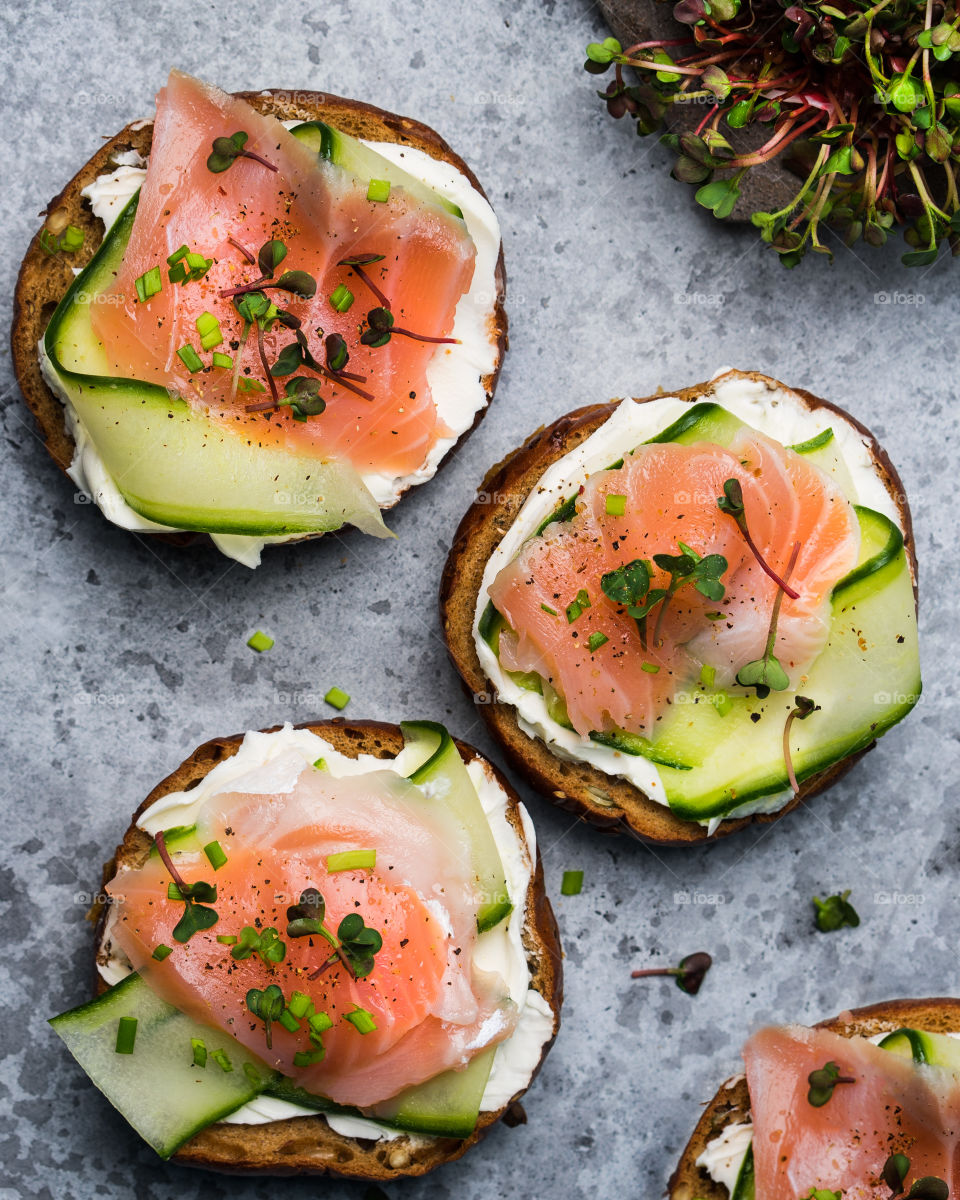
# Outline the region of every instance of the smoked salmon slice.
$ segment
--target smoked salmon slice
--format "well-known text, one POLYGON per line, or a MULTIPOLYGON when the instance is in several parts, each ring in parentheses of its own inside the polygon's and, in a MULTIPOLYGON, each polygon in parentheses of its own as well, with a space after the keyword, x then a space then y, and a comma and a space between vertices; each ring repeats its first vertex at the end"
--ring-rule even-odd
POLYGON ((895 1055, 861 1038, 845 1038, 826 1030, 792 1027, 762 1029, 747 1042, 743 1052, 751 1101, 756 1195, 764 1200, 796 1200, 816 1187, 841 1192, 845 1200, 887 1200, 891 1191, 880 1178, 889 1155, 904 1154, 910 1159, 910 1180, 931 1176, 944 1180, 953 1196, 960 1177, 960 1079, 950 1071, 895 1055), (829 1101, 820 1108, 808 1103, 808 1074, 834 1062, 842 1075, 855 1081, 836 1086, 829 1101))
POLYGON ((311 1092, 366 1109, 446 1070, 459 1067, 512 1033, 517 1017, 504 980, 473 965, 476 940, 476 881, 465 831, 440 804, 432 805, 414 785, 387 771, 337 778, 305 765, 291 792, 278 796, 221 793, 206 799, 197 823, 203 840, 218 839, 228 861, 214 873, 203 852, 175 854, 174 864, 185 880, 216 882, 218 922, 179 945, 172 934, 185 906, 166 897, 171 875, 155 853, 140 868, 121 871, 108 887, 115 911, 111 937, 159 995, 202 1022, 226 1030, 258 1056, 311 1092), (357 979, 340 961, 310 979, 331 952, 323 937, 286 937, 287 911, 308 887, 320 890, 326 903, 326 926, 335 932, 343 917, 356 911, 384 940, 371 974, 357 979), (264 1023, 252 1017, 245 1000, 249 988, 263 990, 275 983, 288 1001, 294 989, 305 993, 334 1023, 323 1035, 325 1056, 321 1062, 297 1067, 293 1055, 311 1048, 302 1031, 295 1035, 274 1021, 271 1050, 266 1046, 264 1023), (237 936, 245 926, 276 929, 287 948, 282 962, 265 962, 256 954, 238 961, 218 936, 237 936), (327 856, 353 849, 376 850, 376 864, 372 870, 327 871, 327 856), (358 1006, 370 1014, 377 1028, 362 1035, 343 1017, 358 1006), (158 944, 175 948, 162 962, 152 956, 158 944))
POLYGON ((829 630, 829 597, 831 586, 857 563, 860 530, 852 507, 834 483, 818 468, 771 439, 745 427, 728 448, 712 444, 645 444, 626 456, 621 467, 592 474, 577 499, 573 518, 551 524, 498 573, 487 593, 509 626, 500 636, 500 662, 509 671, 538 671, 564 698, 571 723, 581 735, 618 728, 649 737, 679 688, 695 683, 704 665, 713 669, 718 688, 732 685, 741 666, 762 656, 778 586, 761 568, 733 519, 716 505, 727 479, 740 482, 752 536, 768 565, 783 575, 796 542, 801 545, 789 582, 799 598, 783 597, 774 651, 794 684, 824 646, 829 630), (679 555, 681 542, 701 556, 722 555, 727 561, 723 601, 712 601, 692 587, 681 588, 668 604, 657 638, 643 641, 636 621, 601 589, 602 576, 640 558, 652 569, 651 588, 666 587, 669 576, 652 562, 655 554, 679 555), (579 614, 568 620, 568 606, 580 597, 579 614))
MULTIPOLYGON (((337 264, 346 257, 383 256, 363 269, 389 300, 396 326, 436 340, 451 336, 457 303, 470 286, 477 251, 462 219, 393 187, 386 202, 368 199, 368 184, 340 166, 320 159, 272 116, 260 114, 248 103, 174 70, 158 96, 152 147, 130 238, 115 282, 92 309, 93 329, 105 348, 114 375, 162 385, 261 444, 314 452, 319 457, 345 459, 359 470, 398 476, 421 468, 433 444, 449 431, 438 419, 427 371, 436 354, 449 353, 449 347, 398 334, 378 348, 360 344, 366 314, 382 303, 350 267, 337 264), (300 320, 315 360, 325 363, 324 339, 334 333, 344 338, 350 357, 346 370, 363 381, 355 384, 322 380, 326 411, 298 422, 287 407, 267 412, 248 412, 251 402, 271 399, 268 391, 235 390, 230 369, 211 367, 209 354, 202 355, 205 369, 191 371, 176 353, 185 345, 200 349, 196 320, 207 312, 219 321, 224 341, 216 349, 240 361, 238 376, 265 388, 267 379, 254 334, 243 337, 244 324, 231 299, 219 293, 258 280, 262 272, 249 259, 269 240, 282 240, 288 252, 277 272, 306 271, 318 285, 312 299, 271 290, 268 297, 300 320), (206 166, 213 140, 246 132, 246 147, 276 168, 239 156, 228 169, 216 174, 206 166), (212 262, 203 278, 181 283, 169 282, 167 258, 183 246, 212 262), (163 290, 139 303, 135 281, 159 267, 163 290), (341 284, 355 295, 351 308, 340 313, 329 300, 341 284)), ((295 338, 290 329, 275 324, 265 335, 265 356, 270 365, 295 338)))

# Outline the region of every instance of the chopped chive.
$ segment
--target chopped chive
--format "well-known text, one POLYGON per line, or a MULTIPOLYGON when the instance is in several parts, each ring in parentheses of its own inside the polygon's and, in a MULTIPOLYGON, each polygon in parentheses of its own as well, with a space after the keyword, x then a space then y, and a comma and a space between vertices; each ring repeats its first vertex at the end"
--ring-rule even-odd
POLYGON ((267 651, 275 645, 275 640, 258 629, 247 641, 247 646, 257 652, 262 653, 267 651))
POLYGON ((44 253, 51 256, 55 255, 60 249, 60 241, 49 229, 45 228, 40 233, 39 244, 44 253))
POLYGON ((135 280, 135 286, 139 303, 144 303, 162 290, 162 280, 159 266, 154 266, 135 280))
POLYGON ((333 687, 328 690, 324 697, 326 703, 339 710, 343 710, 349 702, 350 698, 349 694, 338 687, 333 687))
POLYGON ((182 347, 177 351, 177 355, 192 374, 203 369, 203 363, 193 346, 188 343, 182 347))
POLYGON ((214 871, 218 870, 227 863, 228 859, 218 840, 213 840, 203 847, 205 853, 214 871))
POLYGON ((376 863, 376 849, 358 849, 333 854, 326 857, 326 867, 328 874, 346 870, 357 869, 373 869, 376 863))
POLYGON ((167 898, 173 900, 182 901, 184 898, 180 891, 180 890, 176 883, 170 882, 167 886, 167 898))
POLYGON ((186 263, 191 272, 202 269, 205 271, 211 264, 211 261, 206 259, 203 255, 193 251, 186 253, 186 263))
POLYGON ((369 181, 367 196, 368 200, 376 202, 386 202, 389 197, 391 189, 390 181, 373 179, 369 181))
POLYGON ((716 668, 711 665, 705 664, 701 667, 700 677, 700 681, 705 687, 709 688, 714 685, 716 674, 716 668))
POLYGON ((341 313, 348 312, 354 301, 354 296, 352 292, 340 283, 329 297, 332 306, 335 310, 341 313))
POLYGON ((228 369, 233 367, 233 360, 231 356, 219 352, 215 352, 212 357, 212 365, 215 367, 228 369))
POLYGON ((195 319, 195 325, 198 333, 202 336, 219 327, 219 321, 213 314, 208 311, 204 311, 195 319))
POLYGON ((601 632, 595 632, 590 635, 588 639, 588 645, 590 652, 594 652, 608 642, 608 637, 601 632))
POLYGON ((321 757, 314 761, 313 765, 315 769, 320 770, 326 770, 327 766, 325 758, 321 757))
POLYGON ((205 351, 209 351, 223 342, 223 336, 219 326, 217 329, 206 335, 201 338, 201 348, 205 351))
POLYGON ((138 1024, 138 1018, 125 1016, 119 1019, 117 1032, 115 1049, 117 1054, 133 1054, 138 1024))
POLYGON ((625 515, 626 495, 612 494, 607 493, 605 500, 605 511, 607 515, 617 516, 621 516, 625 515))
POLYGON ((544 611, 550 615, 554 616, 558 616, 558 611, 544 603, 541 603, 540 607, 544 611))
POLYGON ((563 874, 561 885, 561 894, 567 896, 580 894, 582 890, 584 870, 565 870, 563 874))
POLYGON ((705 615, 710 621, 718 621, 723 619, 726 614, 718 611, 708 611, 705 615))
POLYGON ((224 1072, 231 1072, 233 1068, 232 1064, 226 1052, 220 1048, 212 1052, 211 1056, 218 1064, 224 1072))
POLYGON ((252 377, 241 376, 238 381, 238 391, 266 392, 266 385, 261 381, 252 377))
POLYGON ((644 661, 641 664, 641 670, 646 673, 653 674, 659 673, 660 669, 660 665, 644 661))
POLYGON ((280 1024, 291 1033, 295 1033, 299 1031, 300 1027, 299 1021, 288 1007, 284 1009, 279 1019, 280 1024))
POLYGON ((588 593, 585 589, 581 589, 578 593, 575 601, 584 609, 591 607, 591 604, 588 593))
POLYGON ((193 1065, 202 1068, 206 1068, 207 1056, 207 1050, 204 1042, 200 1039, 191 1039, 191 1045, 193 1056, 193 1065))
POLYGON ((305 993, 295 990, 291 995, 288 1008, 292 1015, 298 1019, 303 1019, 311 1015, 310 1011, 313 1007, 313 1003, 309 997, 305 993))
POLYGON ((172 947, 162 943, 157 945, 152 954, 152 958, 158 961, 162 961, 168 957, 173 951, 172 947))
POLYGON ((177 263, 189 252, 189 246, 184 243, 181 247, 168 256, 166 260, 169 266, 172 266, 177 263))
POLYGON ((355 1006, 353 1011, 344 1014, 345 1019, 354 1026, 358 1033, 365 1035, 377 1030, 377 1026, 373 1019, 371 1014, 366 1010, 359 1006, 355 1006))
POLYGON ((237 943, 238 939, 236 935, 224 934, 220 935, 217 935, 217 942, 224 945, 233 945, 237 943))
POLYGON ((572 624, 581 616, 583 609, 578 601, 574 600, 565 608, 567 622, 572 624))
POLYGON ((308 1019, 308 1024, 312 1033, 321 1034, 329 1029, 333 1027, 333 1021, 326 1012, 314 1012, 308 1019))
POLYGON ((174 284, 183 282, 186 277, 186 267, 181 263, 177 263, 168 270, 168 280, 174 284))
POLYGON ((295 1067, 301 1068, 310 1066, 320 1062, 325 1058, 325 1050, 321 1047, 310 1051, 299 1051, 295 1052, 293 1060, 295 1067))
POLYGON ((721 691, 709 697, 716 710, 721 717, 725 717, 731 710, 733 706, 731 699, 725 692, 721 691))
POLYGON ((84 235, 83 231, 72 225, 68 225, 61 236, 60 241, 60 248, 67 253, 73 253, 80 249, 84 243, 84 235))

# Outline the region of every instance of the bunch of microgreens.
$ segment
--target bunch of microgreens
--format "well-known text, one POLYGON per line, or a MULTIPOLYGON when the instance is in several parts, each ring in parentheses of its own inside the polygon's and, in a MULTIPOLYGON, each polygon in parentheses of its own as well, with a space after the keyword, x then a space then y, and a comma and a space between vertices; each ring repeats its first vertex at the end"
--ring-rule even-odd
POLYGON ((687 31, 674 38, 645 40, 624 50, 613 37, 587 47, 586 71, 600 75, 613 66, 615 75, 601 95, 612 117, 631 115, 641 136, 658 130, 670 105, 702 101, 707 111, 693 132, 662 138, 676 153, 673 177, 697 186, 696 201, 722 219, 732 214, 745 174, 781 156, 802 182, 789 202, 777 212, 753 212, 751 220, 787 267, 794 267, 808 250, 832 255, 821 239, 825 225, 833 227, 847 244, 882 245, 896 224, 912 249, 902 257, 907 266, 933 263, 945 241, 954 255, 960 254, 960 10, 956 0, 737 0, 678 0, 672 15, 687 31), (725 133, 746 128, 754 130, 757 149, 736 151, 725 133), (634 69, 640 82, 627 82, 625 67, 634 69))
POLYGON ((659 608, 653 632, 653 644, 658 647, 661 643, 660 634, 669 602, 681 587, 692 584, 698 592, 712 600, 721 601, 726 591, 720 579, 727 566, 727 560, 721 555, 713 554, 702 557, 684 542, 678 542, 680 555, 654 554, 653 563, 669 575, 666 587, 650 588, 652 574, 648 560, 636 559, 601 577, 601 588, 606 596, 615 603, 626 606, 628 615, 636 619, 643 647, 647 647, 647 617, 658 604, 659 608))

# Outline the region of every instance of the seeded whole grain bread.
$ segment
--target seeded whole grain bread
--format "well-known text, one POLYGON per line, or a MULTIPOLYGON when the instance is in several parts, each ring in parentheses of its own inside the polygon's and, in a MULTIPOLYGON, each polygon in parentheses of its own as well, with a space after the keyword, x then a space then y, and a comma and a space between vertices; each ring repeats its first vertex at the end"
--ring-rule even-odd
MULTIPOLYGON (((729 1200, 729 1193, 724 1186, 712 1180, 695 1162, 711 1140, 718 1136, 727 1125, 744 1122, 750 1110, 750 1098, 745 1078, 741 1074, 723 1084, 705 1109, 668 1185, 667 1200, 729 1200)), ((848 1037, 859 1035, 868 1037, 906 1027, 937 1033, 960 1032, 960 1000, 952 998, 895 1000, 844 1012, 815 1026, 848 1037)))
MULTIPOLYGON (((561 759, 540 739, 530 738, 519 726, 515 708, 496 699, 493 684, 486 678, 474 645, 473 624, 484 570, 490 558, 546 470, 591 435, 611 416, 618 402, 583 407, 538 430, 485 475, 477 498, 458 526, 443 574, 440 592, 440 614, 448 651, 468 693, 473 695, 483 717, 513 767, 544 797, 606 832, 625 833, 644 841, 668 845, 682 845, 707 841, 707 831, 696 822, 681 819, 622 778, 611 776, 585 763, 561 759)), ((838 406, 799 389, 786 389, 798 395, 809 410, 839 415, 854 425, 869 447, 876 468, 899 512, 916 593, 917 568, 910 513, 903 486, 888 456, 869 430, 838 406)), ((729 835, 753 824, 771 822, 834 783, 875 743, 804 781, 798 794, 779 812, 723 820, 712 838, 729 835)), ((691 404, 708 398, 719 379, 640 399, 640 404, 673 395, 691 404)), ((722 376, 763 382, 772 389, 786 386, 757 372, 729 371, 722 376)))
MULTIPOLYGON (((458 1159, 503 1118, 508 1126, 524 1121, 518 1093, 498 1111, 482 1113, 475 1132, 466 1139, 406 1135, 383 1142, 346 1137, 332 1130, 322 1115, 303 1116, 262 1125, 218 1124, 207 1127, 182 1147, 171 1161, 229 1173, 332 1175, 377 1182, 425 1174, 444 1163, 458 1159)), ((523 940, 530 970, 530 983, 549 1004, 555 1014, 553 1034, 544 1047, 535 1076, 558 1032, 563 987, 561 950, 555 918, 545 888, 539 849, 527 894, 523 940)), ((211 739, 192 753, 174 772, 157 785, 141 804, 113 857, 104 865, 104 886, 124 867, 137 867, 149 852, 152 841, 135 823, 146 809, 167 794, 195 787, 214 766, 237 753, 244 735, 211 739)), ((400 727, 387 724, 337 719, 296 726, 316 733, 343 754, 353 758, 366 754, 389 760, 405 745, 400 727)), ((503 775, 468 744, 455 741, 464 761, 483 760, 508 797, 507 816, 518 835, 523 838, 518 796, 503 775)), ((108 905, 102 904, 90 914, 97 921, 96 956, 102 957, 108 905)), ((96 973, 97 992, 103 992, 107 986, 96 973)))
MULTIPOLYGON (((153 121, 134 121, 103 145, 46 208, 45 228, 58 235, 70 224, 84 231, 84 245, 76 254, 50 256, 41 249, 39 227, 22 262, 15 291, 11 341, 15 375, 27 405, 35 417, 43 443, 61 472, 69 469, 75 448, 73 438, 65 427, 63 406, 42 377, 36 349, 58 304, 75 277, 72 269, 85 267, 103 240, 105 229, 81 195, 81 190, 114 168, 113 155, 131 148, 146 158, 152 145, 153 121)), ((433 129, 419 122, 360 102, 314 91, 275 91, 235 93, 261 113, 272 114, 280 120, 321 120, 354 137, 367 140, 406 145, 452 165, 464 175, 480 195, 486 195, 472 170, 433 129)), ((477 426, 494 395, 508 341, 508 322, 503 304, 506 280, 502 242, 495 272, 495 299, 490 321, 497 340, 497 362, 493 371, 482 379, 487 399, 470 428, 461 435, 459 446, 477 426)), ((150 535, 180 545, 209 542, 207 535, 187 532, 158 533, 150 535)), ((296 540, 306 540, 323 535, 310 534, 296 540)))

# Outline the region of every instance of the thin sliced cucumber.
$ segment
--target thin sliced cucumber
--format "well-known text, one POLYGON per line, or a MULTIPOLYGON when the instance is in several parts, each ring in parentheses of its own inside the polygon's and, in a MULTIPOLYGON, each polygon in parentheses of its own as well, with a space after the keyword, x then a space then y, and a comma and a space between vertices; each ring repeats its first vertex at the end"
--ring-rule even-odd
POLYGON ((745 424, 717 403, 710 402, 696 403, 667 428, 648 440, 646 444, 672 443, 691 444, 704 441, 724 446, 745 424))
POLYGON ((406 1090, 391 1100, 376 1106, 370 1114, 377 1120, 407 1130, 441 1136, 464 1138, 470 1136, 475 1129, 485 1088, 492 1068, 496 1047, 491 1047, 477 1055, 462 1070, 449 1070, 422 1084, 406 1090))
POLYGON ((831 596, 832 601, 844 600, 844 594, 869 577, 890 568, 886 576, 876 578, 871 581, 870 588, 875 588, 895 573, 897 564, 904 548, 903 534, 897 525, 884 515, 862 506, 855 506, 861 532, 861 544, 858 565, 834 586, 831 596))
POLYGON ((471 850, 471 862, 478 890, 477 926, 480 933, 492 928, 509 914, 513 906, 509 896, 503 864, 488 820, 469 774, 452 738, 444 727, 436 722, 403 722, 401 726, 408 744, 417 748, 422 756, 421 764, 409 775, 410 780, 432 796, 437 797, 457 816, 467 833, 471 850))
POLYGON ((607 732, 590 732, 590 739, 600 744, 633 756, 643 757, 652 762, 671 767, 678 770, 692 770, 694 764, 682 760, 678 755, 669 753, 660 742, 654 743, 642 736, 622 730, 607 732))
POLYGON ((263 536, 332 531, 350 523, 375 536, 389 537, 376 502, 357 472, 348 462, 323 462, 316 457, 264 445, 205 415, 165 388, 140 381, 110 377, 108 360, 90 322, 93 306, 113 282, 133 228, 139 193, 124 208, 89 264, 75 280, 56 309, 43 338, 48 369, 80 417, 106 469, 129 507, 145 518, 167 526, 191 530, 263 536))
POLYGON ((879 1044, 881 1048, 907 1058, 911 1058, 916 1063, 922 1063, 960 1073, 960 1040, 941 1034, 927 1031, 904 1028, 887 1035, 879 1044))
POLYGON ((799 454, 809 454, 822 448, 832 441, 834 437, 834 433, 832 427, 827 427, 818 434, 813 437, 802 442, 791 445, 788 448, 799 454))
POLYGON ((752 1142, 746 1152, 738 1174, 730 1200, 755 1200, 755 1172, 752 1142))
POLYGON ((477 1054, 462 1070, 449 1070, 423 1083, 404 1090, 395 1097, 362 1111, 356 1108, 336 1104, 327 1098, 307 1091, 287 1077, 278 1076, 266 1086, 264 1094, 326 1114, 365 1117, 385 1125, 406 1131, 455 1138, 465 1138, 472 1134, 476 1126, 483 1096, 492 1067, 496 1046, 477 1054))
POLYGON ((141 976, 133 974, 95 1000, 52 1019, 50 1023, 92 1082, 164 1160, 204 1127, 228 1115, 259 1094, 276 1074, 226 1033, 199 1024, 156 995, 141 976), (121 1017, 135 1017, 137 1024, 133 1053, 116 1053, 117 1026, 121 1017), (201 1039, 208 1050, 205 1068, 194 1065, 191 1039, 201 1039), (212 1056, 220 1051, 231 1069, 225 1070, 212 1056))
POLYGON ((310 121, 293 127, 290 132, 306 145, 315 150, 320 158, 337 164, 367 183, 375 179, 389 182, 391 187, 402 188, 419 202, 441 207, 448 213, 462 220, 464 215, 458 206, 402 168, 351 136, 321 121, 310 121))

